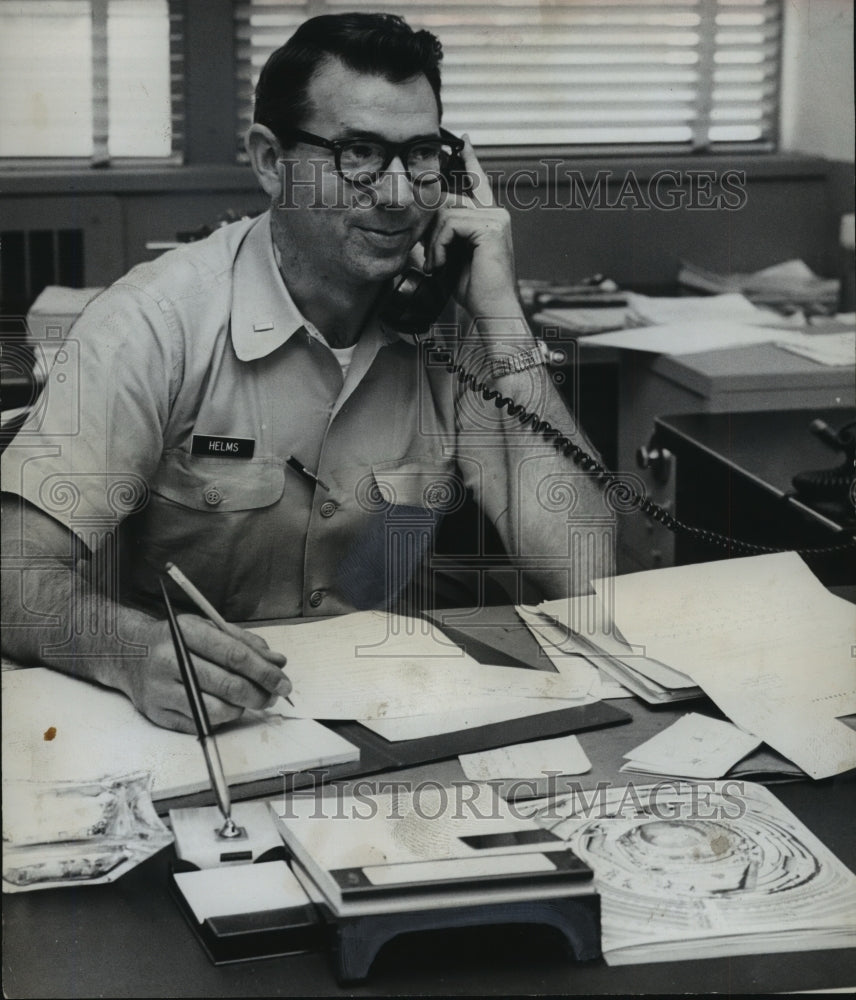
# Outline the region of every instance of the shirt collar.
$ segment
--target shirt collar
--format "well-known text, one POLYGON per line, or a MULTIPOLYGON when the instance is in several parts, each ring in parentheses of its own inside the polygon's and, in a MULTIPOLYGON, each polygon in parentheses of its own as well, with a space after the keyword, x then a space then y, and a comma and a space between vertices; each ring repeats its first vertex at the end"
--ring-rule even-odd
MULTIPOLYGON (((270 223, 270 213, 266 212, 252 224, 238 250, 234 267, 233 299, 231 313, 231 337, 236 356, 242 361, 252 361, 266 356, 284 344, 297 332, 308 332, 311 325, 301 314, 290 295, 275 260, 270 223)), ((400 336, 372 316, 360 340, 369 340, 371 357, 381 347, 398 341, 400 336)))
POLYGON ((252 225, 238 250, 234 267, 233 298, 231 312, 231 337, 236 356, 242 361, 253 361, 268 355, 305 327, 305 322, 289 293, 275 262, 270 225, 270 213, 266 212, 252 225))

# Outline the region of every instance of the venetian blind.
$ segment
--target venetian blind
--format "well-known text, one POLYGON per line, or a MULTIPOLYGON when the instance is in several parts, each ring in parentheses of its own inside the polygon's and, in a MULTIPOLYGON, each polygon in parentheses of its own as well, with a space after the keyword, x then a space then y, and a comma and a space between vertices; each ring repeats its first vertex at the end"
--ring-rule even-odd
POLYGON ((86 157, 97 163, 116 157, 179 157, 183 141, 183 3, 179 0, 0 0, 0 157, 86 157))
MULTIPOLYGON (((373 2, 370 9, 402 14, 414 28, 426 28, 439 35, 444 47, 443 74, 444 124, 453 131, 467 130, 479 146, 677 147, 688 150, 731 148, 736 145, 771 150, 776 143, 782 0, 599 0, 590 3, 579 0, 434 0, 373 2)), ((236 0, 236 65, 241 137, 251 120, 253 87, 266 58, 307 16, 355 9, 354 0, 236 0)))

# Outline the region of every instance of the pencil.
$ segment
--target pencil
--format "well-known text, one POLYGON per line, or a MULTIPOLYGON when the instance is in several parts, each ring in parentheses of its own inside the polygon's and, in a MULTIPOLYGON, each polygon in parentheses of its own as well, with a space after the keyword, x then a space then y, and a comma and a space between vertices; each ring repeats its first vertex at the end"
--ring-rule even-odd
MULTIPOLYGON (((246 644, 245 634, 239 627, 226 621, 216 609, 174 563, 168 562, 164 568, 170 577, 205 616, 223 632, 246 644)), ((284 696, 286 701, 294 708, 294 704, 288 696, 284 696)))

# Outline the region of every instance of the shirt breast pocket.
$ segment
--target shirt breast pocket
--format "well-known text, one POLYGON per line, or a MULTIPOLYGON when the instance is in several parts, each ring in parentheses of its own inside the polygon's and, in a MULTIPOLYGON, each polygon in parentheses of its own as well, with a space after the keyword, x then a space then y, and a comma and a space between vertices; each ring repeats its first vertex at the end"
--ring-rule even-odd
POLYGON ((388 463, 374 464, 368 486, 371 499, 379 510, 394 508, 422 509, 440 517, 459 509, 466 499, 466 488, 453 460, 443 461, 433 457, 424 461, 411 458, 388 463))
POLYGON ((282 465, 267 459, 221 459, 189 455, 185 452, 173 453, 167 452, 151 486, 153 493, 183 507, 200 512, 224 513, 263 508, 274 504, 284 495, 285 475, 282 465))
POLYGON ((270 459, 221 459, 195 456, 182 452, 167 452, 151 483, 150 502, 140 518, 126 525, 132 543, 129 564, 123 567, 124 588, 142 603, 159 605, 158 580, 167 562, 174 561, 228 619, 237 620, 253 618, 269 591, 276 588, 275 568, 282 556, 277 546, 283 534, 282 523, 286 479, 283 466, 270 459))

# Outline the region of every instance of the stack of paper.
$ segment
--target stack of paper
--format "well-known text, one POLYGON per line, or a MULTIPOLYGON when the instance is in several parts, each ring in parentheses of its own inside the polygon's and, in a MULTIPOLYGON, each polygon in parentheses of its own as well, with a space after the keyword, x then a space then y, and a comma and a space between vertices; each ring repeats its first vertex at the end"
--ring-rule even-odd
POLYGON ((679 272, 678 279, 681 284, 691 288, 713 293, 740 291, 754 302, 772 306, 786 306, 833 312, 838 300, 840 283, 838 279, 819 278, 802 260, 794 259, 771 266, 751 274, 738 273, 723 275, 690 263, 684 263, 679 272))
POLYGON ((602 948, 608 965, 696 959, 734 955, 856 947, 856 877, 763 786, 731 781, 701 785, 671 782, 605 790, 597 797, 583 793, 532 810, 539 824, 565 839, 578 855, 593 868, 602 903, 602 948))
POLYGON ((535 314, 533 319, 544 326, 552 325, 579 335, 584 335, 622 329, 639 325, 630 308, 625 305, 602 307, 558 307, 545 309, 535 314))
POLYGON ((689 778, 701 780, 723 777, 740 760, 760 745, 761 739, 744 732, 729 722, 714 719, 695 713, 688 713, 667 728, 624 755, 628 762, 620 770, 689 778))
MULTIPOLYGON (((34 781, 79 781, 142 770, 152 773, 152 799, 157 800, 201 791, 211 787, 205 761, 196 737, 158 727, 141 715, 125 695, 42 668, 28 668, 2 672, 4 778, 34 781)), ((236 783, 275 777, 283 771, 305 770, 359 759, 359 749, 331 730, 309 719, 287 719, 274 712, 247 712, 241 719, 218 730, 218 747, 228 781, 236 783)))
POLYGON ((791 352, 826 366, 834 367, 853 366, 856 355, 856 331, 840 331, 832 333, 814 333, 804 334, 800 340, 795 340, 791 337, 779 346, 791 352))
POLYGON ((828 592, 795 552, 712 562, 619 576, 594 583, 600 597, 613 602, 615 623, 630 643, 643 644, 647 655, 691 676, 732 722, 763 740, 814 778, 824 778, 856 767, 856 732, 837 719, 856 712, 856 672, 853 651, 856 634, 856 607, 828 592))
POLYGON ((759 326, 778 325, 785 321, 783 317, 754 305, 743 294, 735 293, 705 296, 653 297, 631 292, 628 296, 628 305, 639 322, 648 325, 683 325, 715 321, 759 326))
POLYGON ((544 602, 535 609, 524 606, 517 606, 518 613, 561 674, 572 668, 581 658, 593 665, 613 686, 610 693, 600 693, 600 697, 615 697, 630 692, 653 704, 663 704, 700 697, 701 691, 691 676, 643 654, 645 649, 632 646, 623 639, 606 612, 600 594, 544 602), (616 684, 621 693, 615 693, 616 684))

